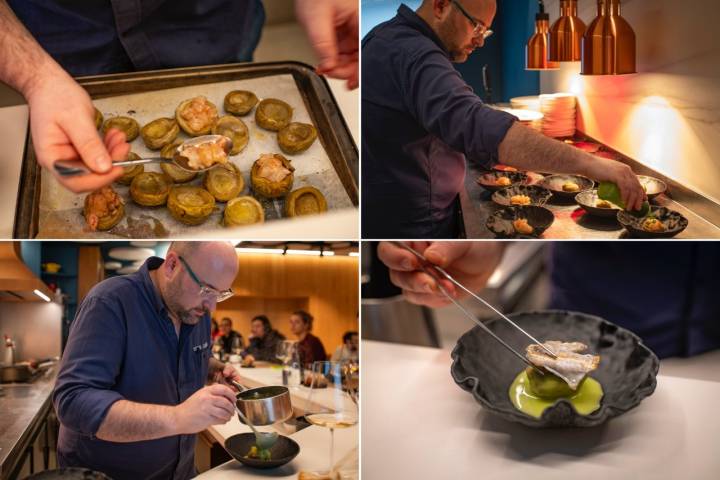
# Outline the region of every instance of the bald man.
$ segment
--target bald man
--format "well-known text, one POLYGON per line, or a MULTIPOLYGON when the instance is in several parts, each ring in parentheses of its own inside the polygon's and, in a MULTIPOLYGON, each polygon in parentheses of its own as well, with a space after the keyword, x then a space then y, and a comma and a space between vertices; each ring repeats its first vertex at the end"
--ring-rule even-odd
POLYGON ((61 425, 58 443, 58 462, 61 467, 84 467, 103 472, 115 480, 130 479, 190 478, 195 475, 194 460, 195 434, 213 425, 226 423, 234 413, 235 392, 225 384, 217 383, 205 386, 208 379, 238 378, 234 369, 219 362, 211 356, 210 315, 217 303, 233 296, 231 286, 239 268, 233 244, 209 242, 173 242, 164 259, 151 256, 135 274, 110 278, 96 285, 84 299, 73 322, 53 395, 53 402, 61 425))
POLYGON ((645 195, 637 179, 627 165, 607 159, 601 159, 549 138, 519 124, 514 116, 488 107, 477 97, 451 64, 466 61, 475 49, 483 46, 496 12, 496 0, 424 0, 416 12, 402 4, 395 17, 371 30, 362 42, 362 234, 363 238, 453 238, 459 235, 459 193, 463 187, 467 158, 488 169, 498 162, 525 170, 582 174, 597 180, 608 180, 618 184, 626 204, 633 208, 640 208, 645 195))

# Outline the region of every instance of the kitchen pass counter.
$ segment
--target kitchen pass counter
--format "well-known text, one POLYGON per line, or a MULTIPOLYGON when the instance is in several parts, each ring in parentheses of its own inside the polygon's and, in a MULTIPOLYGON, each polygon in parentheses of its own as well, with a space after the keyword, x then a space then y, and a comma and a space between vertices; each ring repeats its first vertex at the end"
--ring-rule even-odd
MULTIPOLYGON (((502 420, 482 409, 472 396, 455 384, 450 374, 451 358, 448 350, 363 341, 362 464, 363 478, 459 478, 555 480, 561 478, 593 480, 650 478, 708 480, 720 478, 720 458, 718 446, 720 435, 720 416, 717 412, 717 399, 720 395, 720 382, 664 375, 662 361, 656 391, 636 408, 596 428, 580 429, 534 429, 502 420)), ((678 365, 682 359, 671 359, 674 374, 684 371, 678 365)), ((707 362, 717 362, 719 356, 709 355, 707 362)))

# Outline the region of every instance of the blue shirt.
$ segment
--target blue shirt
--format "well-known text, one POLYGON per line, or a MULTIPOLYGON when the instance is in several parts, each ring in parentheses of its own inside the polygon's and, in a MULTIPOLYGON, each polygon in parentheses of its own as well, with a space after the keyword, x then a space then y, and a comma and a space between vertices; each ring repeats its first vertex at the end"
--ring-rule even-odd
POLYGON ((451 63, 449 53, 429 25, 407 6, 401 4, 396 17, 372 29, 362 41, 362 238, 443 238, 456 236, 457 198, 462 188, 465 174, 465 157, 489 168, 497 159, 499 146, 516 117, 486 106, 463 79, 451 63))
POLYGON ((66 0, 8 0, 10 7, 43 48, 64 68, 74 76, 170 68, 177 67, 251 61, 253 52, 258 43, 265 16, 261 0, 98 0, 88 1, 66 0))
POLYGON ((551 249, 551 308, 579 311, 599 316, 634 332, 661 358, 673 356, 691 356, 720 347, 720 300, 717 295, 720 291, 720 244, 715 242, 636 242, 560 242, 551 249))
POLYGON ((109 409, 117 401, 123 399, 135 402, 166 405, 178 405, 203 386, 207 377, 210 352, 210 319, 206 314, 196 326, 182 324, 178 338, 168 313, 149 276, 149 270, 158 268, 163 260, 153 256, 134 274, 111 278, 96 285, 82 302, 71 328, 53 395, 53 402, 61 424, 58 445, 58 462, 60 466, 82 466, 103 472, 115 480, 130 479, 186 479, 195 475, 194 458, 195 435, 182 435, 141 442, 117 443, 101 440, 95 436, 109 409))

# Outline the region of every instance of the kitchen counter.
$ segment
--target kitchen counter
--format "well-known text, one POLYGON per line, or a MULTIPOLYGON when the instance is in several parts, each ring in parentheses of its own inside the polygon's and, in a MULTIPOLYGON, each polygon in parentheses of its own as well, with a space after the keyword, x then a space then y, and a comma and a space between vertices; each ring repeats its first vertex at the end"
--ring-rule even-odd
MULTIPOLYGON (((639 175, 646 175, 661 179, 668 185, 668 192, 659 196, 649 203, 653 205, 662 206, 679 212, 688 219, 688 227, 674 238, 681 239, 711 239, 720 238, 720 204, 689 189, 669 178, 633 160, 617 154, 619 160, 631 166, 634 172, 639 175)), ((551 210, 555 216, 554 222, 541 237, 545 239, 609 239, 626 238, 627 232, 615 218, 599 218, 588 214, 576 203, 560 203, 552 199, 545 206, 551 210)), ((495 238, 494 234, 486 227, 486 221, 491 214, 501 208, 491 200, 492 193, 477 183, 476 179, 485 171, 469 163, 464 184, 465 189, 460 196, 463 222, 466 238, 495 238)))
POLYGON ((659 480, 685 478, 696 480, 717 479, 720 469, 718 442, 720 435, 720 417, 717 413, 717 399, 720 395, 720 382, 695 379, 691 373, 702 361, 708 369, 717 369, 720 352, 715 352, 687 360, 690 366, 683 369, 684 359, 662 360, 656 391, 636 408, 596 428, 580 429, 534 429, 502 420, 482 409, 472 396, 455 384, 450 374, 451 358, 448 350, 363 341, 362 468, 364 478, 461 478, 554 480, 561 477, 591 480, 651 478, 659 480), (673 376, 664 373, 665 362, 673 364, 673 376))
POLYGON ((3 384, 3 393, 0 397, 0 478, 5 479, 16 465, 24 453, 24 447, 38 423, 44 419, 47 413, 52 407, 50 395, 54 387, 57 374, 57 364, 45 372, 43 376, 28 384, 3 384))
MULTIPOLYGON (((293 461, 280 468, 267 471, 255 470, 245 467, 234 459, 197 476, 202 479, 241 478, 264 478, 268 476, 279 478, 296 478, 300 470, 325 469, 329 460, 329 449, 330 435, 328 429, 312 425, 297 432, 280 432, 296 441, 300 447, 300 453, 293 461)), ((237 368, 243 379, 242 384, 251 388, 281 384, 281 369, 268 367, 257 368, 237 368)), ((337 462, 347 455, 352 457, 352 452, 358 446, 359 434, 358 425, 350 428, 335 430, 335 461, 337 462)), ((249 427, 242 424, 235 415, 228 423, 210 427, 207 432, 222 445, 232 435, 251 431, 249 427)), ((296 415, 303 415, 308 404, 309 387, 290 387, 291 402, 296 415)), ((316 400, 321 404, 328 400, 332 393, 332 389, 322 389, 316 400)), ((348 463, 353 464, 352 458, 348 463)))

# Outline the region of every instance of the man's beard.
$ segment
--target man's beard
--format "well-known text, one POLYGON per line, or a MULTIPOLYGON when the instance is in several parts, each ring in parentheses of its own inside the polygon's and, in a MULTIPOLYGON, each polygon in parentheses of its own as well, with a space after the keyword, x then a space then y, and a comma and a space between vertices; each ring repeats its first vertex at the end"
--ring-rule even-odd
MULTIPOLYGON (((466 61, 469 56, 466 51, 466 47, 455 45, 447 45, 446 43, 445 48, 447 49, 451 62, 456 63, 462 63, 466 61)), ((457 36, 457 32, 453 25, 447 23, 441 25, 439 30, 440 38, 454 38, 457 36)))
POLYGON ((168 284, 166 302, 168 310, 184 324, 192 325, 196 325, 205 314, 209 314, 208 310, 202 306, 193 308, 189 310, 181 306, 180 299, 183 295, 180 285, 170 281, 168 284), (197 309, 202 310, 202 314, 198 316, 190 312, 197 309))

